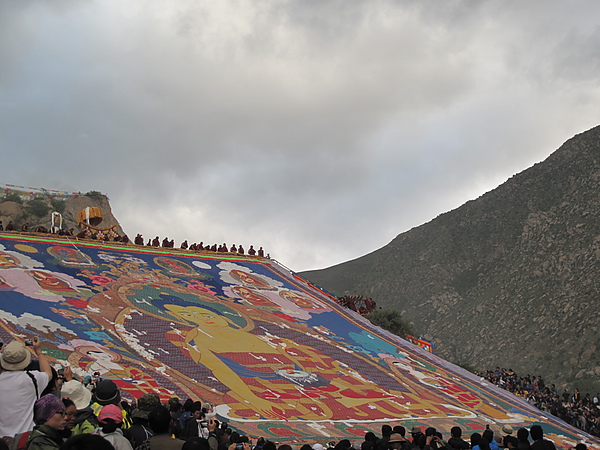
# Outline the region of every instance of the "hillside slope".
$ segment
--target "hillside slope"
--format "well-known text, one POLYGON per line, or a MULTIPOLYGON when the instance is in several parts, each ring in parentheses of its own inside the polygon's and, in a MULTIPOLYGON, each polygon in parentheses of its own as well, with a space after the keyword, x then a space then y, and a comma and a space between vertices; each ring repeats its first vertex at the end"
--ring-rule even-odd
POLYGON ((100 193, 93 191, 86 194, 66 193, 35 188, 27 188, 11 187, 4 189, 0 199, 0 218, 5 228, 9 221, 13 221, 16 230, 20 230, 23 223, 28 223, 30 232, 40 225, 50 230, 53 211, 59 212, 63 219, 62 229, 67 230, 74 227, 75 234, 79 231, 78 222, 78 213, 88 207, 96 207, 101 209, 103 213, 103 218, 100 228, 106 228, 116 225, 115 231, 120 235, 125 234, 112 212, 108 197, 100 193))
POLYGON ((243 434, 280 441, 313 442, 342 439, 362 440, 367 430, 379 430, 382 423, 401 423, 406 427, 431 425, 447 434, 452 426, 461 426, 466 432, 481 431, 489 424, 495 431, 508 422, 515 428, 543 422, 545 432, 561 447, 568 448, 585 438, 589 448, 600 450, 599 441, 532 407, 528 403, 431 354, 376 327, 357 314, 343 308, 325 294, 271 260, 230 254, 186 251, 4 232, 0 234, 0 338, 5 342, 37 336, 44 342, 43 349, 56 364, 69 364, 80 377, 99 371, 103 377, 115 380, 126 398, 138 398, 144 393, 157 392, 165 402, 170 397, 201 399, 215 404, 218 419, 243 434))
POLYGON ((600 320, 599 271, 600 245, 600 127, 596 127, 569 140, 544 161, 516 175, 494 190, 421 226, 399 235, 388 245, 363 257, 324 270, 304 272, 303 276, 337 295, 364 294, 374 298, 380 305, 401 310, 423 336, 434 341, 437 353, 451 361, 480 368, 510 367, 519 373, 546 374, 548 380, 589 392, 600 391, 600 320))

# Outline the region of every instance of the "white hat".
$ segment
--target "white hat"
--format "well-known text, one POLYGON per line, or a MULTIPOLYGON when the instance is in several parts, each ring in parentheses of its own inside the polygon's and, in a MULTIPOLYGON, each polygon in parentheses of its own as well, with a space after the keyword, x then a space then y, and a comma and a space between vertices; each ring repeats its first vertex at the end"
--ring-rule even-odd
POLYGON ((2 353, 0 359, 0 364, 4 370, 11 371, 23 370, 30 364, 31 358, 31 354, 20 341, 13 341, 7 344, 2 353))
POLYGON ((68 398, 73 401, 77 409, 80 410, 86 408, 90 403, 92 395, 90 391, 84 387, 82 383, 74 379, 64 383, 61 389, 61 398, 68 398))

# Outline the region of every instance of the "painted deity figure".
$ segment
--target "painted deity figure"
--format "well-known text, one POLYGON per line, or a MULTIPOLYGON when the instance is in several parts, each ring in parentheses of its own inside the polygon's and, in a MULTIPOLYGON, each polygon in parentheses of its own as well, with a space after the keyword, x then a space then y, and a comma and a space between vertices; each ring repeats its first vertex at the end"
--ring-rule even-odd
POLYGON ((272 290, 273 288, 270 284, 257 275, 251 274, 242 270, 234 269, 229 272, 232 277, 243 285, 250 288, 272 290))
POLYGON ((231 289, 236 295, 245 300, 249 303, 254 306, 276 309, 280 307, 278 305, 267 298, 259 294, 252 290, 242 286, 236 286, 231 289))
POLYGON ((69 267, 90 267, 95 265, 88 256, 84 254, 79 250, 66 247, 62 246, 54 246, 47 249, 49 254, 55 257, 59 260, 60 264, 69 267))
POLYGON ((41 288, 45 290, 61 294, 68 293, 76 294, 79 292, 75 289, 73 289, 69 283, 57 277, 50 273, 37 270, 30 270, 28 272, 41 288))
MULTIPOLYGON (((210 369, 215 377, 229 389, 225 400, 231 418, 255 418, 256 413, 265 418, 291 420, 362 419, 407 417, 408 411, 406 404, 420 404, 418 396, 407 396, 401 391, 386 391, 343 364, 314 349, 273 336, 256 335, 240 328, 227 318, 204 307, 165 304, 165 309, 180 321, 193 325, 191 329, 184 331, 178 328, 171 333, 169 339, 194 361, 210 369)), ((433 413, 436 406, 428 405, 433 413)))
POLYGON ((287 290, 283 290, 278 293, 280 297, 293 303, 297 306, 302 309, 313 310, 322 310, 326 309, 324 306, 316 301, 305 296, 300 295, 292 291, 287 290))
POLYGON ((193 276, 197 274, 192 267, 180 261, 174 259, 163 257, 158 257, 154 259, 156 264, 168 270, 170 274, 176 275, 193 276))
POLYGON ((20 267, 22 267, 19 260, 14 256, 6 252, 2 251, 0 251, 0 269, 22 268, 20 267))

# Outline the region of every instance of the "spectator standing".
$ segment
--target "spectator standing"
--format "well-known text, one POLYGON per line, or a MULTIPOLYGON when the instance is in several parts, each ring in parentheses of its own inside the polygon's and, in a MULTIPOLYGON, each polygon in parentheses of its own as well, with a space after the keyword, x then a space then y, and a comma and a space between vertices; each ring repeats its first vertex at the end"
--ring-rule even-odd
POLYGON ((182 448, 182 450, 210 450, 210 447, 208 441, 204 438, 196 437, 194 438, 188 439, 184 444, 182 448))
POLYGON ((448 441, 448 445, 455 450, 467 450, 471 447, 466 441, 461 438, 462 434, 462 429, 457 426, 451 428, 450 433, 451 431, 451 437, 448 441))
POLYGON ((534 442, 531 445, 531 450, 556 450, 554 443, 548 440, 543 438, 543 428, 539 425, 533 425, 530 429, 531 438, 534 442))
MULTIPOLYGON (((370 431, 365 434, 364 440, 365 441, 361 443, 361 450, 373 450, 375 447, 377 440, 377 436, 372 432, 370 431)), ((321 445, 321 450, 323 450, 321 445)), ((314 448, 313 446, 313 450, 315 450, 314 448)))
POLYGON ((167 408, 161 405, 150 412, 148 417, 150 426, 152 428, 154 435, 149 442, 149 446, 150 450, 181 450, 185 441, 170 436, 170 427, 171 417, 167 408))
POLYGON ((382 425, 381 430, 382 437, 376 441, 375 449, 378 450, 387 450, 389 445, 389 439, 392 433, 392 428, 389 424, 386 424, 382 425))
POLYGON ((76 380, 72 379, 64 383, 61 390, 61 398, 69 398, 75 404, 76 412, 74 424, 71 430, 73 435, 88 433, 91 433, 98 425, 98 421, 96 416, 90 406, 92 395, 90 391, 83 384, 76 380))
POLYGON ((0 428, 0 437, 7 436, 14 436, 32 430, 34 426, 34 405, 42 391, 46 388, 52 375, 51 367, 41 348, 41 341, 35 336, 32 342, 34 351, 39 361, 40 370, 25 371, 31 360, 31 353, 20 341, 12 341, 4 347, 0 360, 0 365, 4 371, 0 375, 0 428))
POLYGON ((499 450, 499 446, 495 439, 494 438, 494 434, 492 430, 488 428, 482 433, 482 439, 488 442, 488 444, 491 450, 499 450))
POLYGON ((208 438, 208 432, 207 428, 202 425, 206 423, 205 414, 202 410, 201 402, 198 401, 193 404, 191 411, 191 417, 186 420, 184 427, 181 434, 181 438, 185 440, 194 437, 201 437, 208 438), (206 433, 203 432, 206 430, 206 433))
POLYGON ((188 419, 191 417, 194 404, 193 400, 192 400, 188 398, 184 403, 183 406, 183 412, 180 416, 178 420, 179 430, 183 430, 188 419))
MULTIPOLYGON (((121 403, 121 397, 120 392, 116 384, 112 380, 106 379, 97 383, 92 399, 93 401, 91 408, 97 417, 103 406, 110 404, 112 404, 120 407, 121 403)), ((122 428, 127 430, 131 425, 131 420, 126 411, 122 410, 123 421, 122 424, 122 428)))
POLYGON ((473 449, 477 446, 478 446, 482 438, 481 434, 477 432, 475 432, 471 434, 470 438, 471 448, 473 449))
POLYGON ((502 447, 506 448, 508 447, 507 438, 509 437, 513 437, 514 435, 514 430, 510 425, 506 424, 501 427, 500 431, 500 435, 502 438, 502 447))
POLYGON ((400 450, 404 448, 405 448, 406 443, 406 439, 399 433, 392 433, 389 438, 388 442, 390 450, 400 450))
POLYGON ((131 443, 123 435, 123 433, 120 427, 123 421, 123 412, 119 406, 112 404, 104 405, 98 416, 100 427, 94 431, 94 434, 99 434, 111 443, 116 450, 133 450, 131 443))
POLYGON ((181 403, 177 397, 174 397, 169 399, 168 403, 168 407, 171 415, 171 432, 175 437, 179 438, 181 434, 182 430, 179 426, 179 419, 183 412, 181 403))
POLYGON ((66 423, 65 428, 61 434, 64 439, 66 439, 72 436, 72 430, 75 425, 75 421, 76 417, 77 409, 73 401, 68 398, 64 398, 62 401, 65 407, 66 419, 66 423))
POLYGON ((531 445, 528 438, 529 438, 529 431, 525 428, 521 428, 517 430, 518 446, 518 450, 530 450, 531 446, 531 445))
POLYGON ((60 450, 115 450, 113 446, 105 439, 99 435, 87 434, 73 436, 67 440, 65 442, 60 448, 60 450))
POLYGON ((27 442, 27 450, 53 450, 58 449, 63 442, 63 437, 62 432, 65 428, 66 424, 66 409, 62 401, 56 396, 52 394, 47 394, 35 402, 34 411, 34 418, 36 425, 27 442))
POLYGON ((131 427, 124 431, 124 436, 131 442, 133 447, 136 448, 141 445, 152 437, 153 433, 149 425, 148 418, 150 412, 155 408, 160 405, 160 397, 154 393, 141 395, 137 402, 137 408, 132 411, 131 415, 133 424, 131 427))

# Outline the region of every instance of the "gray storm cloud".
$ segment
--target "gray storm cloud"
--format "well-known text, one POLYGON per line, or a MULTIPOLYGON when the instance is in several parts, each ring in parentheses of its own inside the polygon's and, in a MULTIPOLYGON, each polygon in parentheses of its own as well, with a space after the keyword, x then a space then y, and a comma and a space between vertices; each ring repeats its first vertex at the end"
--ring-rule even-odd
POLYGON ((45 187, 50 189, 101 190, 110 196, 115 213, 128 233, 167 236, 180 240, 262 245, 278 260, 295 270, 323 267, 365 254, 389 242, 394 236, 486 192, 521 170, 544 158, 571 136, 598 124, 600 30, 594 19, 600 12, 600 3, 589 1, 480 2, 312 1, 169 2, 147 1, 44 2, 31 0, 0 4, 0 122, 1 182, 45 187))

